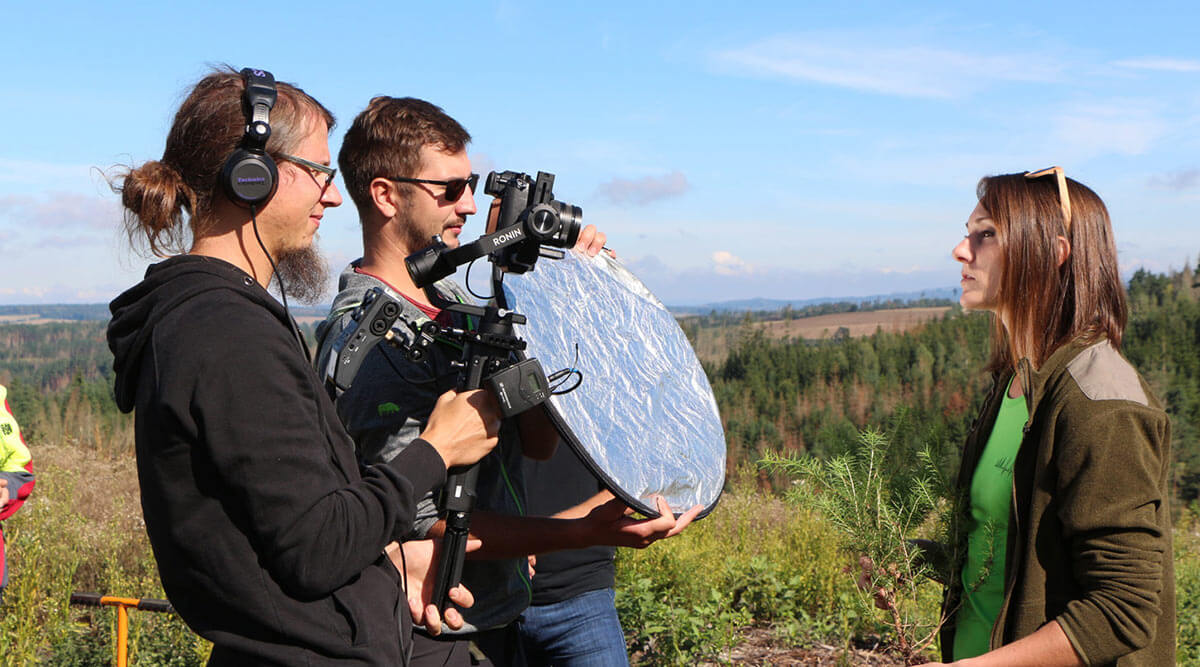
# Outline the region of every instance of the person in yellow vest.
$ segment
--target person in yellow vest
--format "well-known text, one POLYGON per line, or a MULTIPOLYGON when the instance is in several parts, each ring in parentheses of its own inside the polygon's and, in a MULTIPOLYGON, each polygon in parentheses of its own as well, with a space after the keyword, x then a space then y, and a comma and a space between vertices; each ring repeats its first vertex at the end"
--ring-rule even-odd
MULTIPOLYGON (((0 413, 0 522, 8 518, 22 505, 32 490, 35 482, 30 453, 21 434, 20 429, 7 403, 7 388, 0 384, 0 404, 4 405, 0 413)), ((3 592, 8 580, 5 552, 5 546, 2 523, 0 525, 0 603, 3 599, 3 592)))

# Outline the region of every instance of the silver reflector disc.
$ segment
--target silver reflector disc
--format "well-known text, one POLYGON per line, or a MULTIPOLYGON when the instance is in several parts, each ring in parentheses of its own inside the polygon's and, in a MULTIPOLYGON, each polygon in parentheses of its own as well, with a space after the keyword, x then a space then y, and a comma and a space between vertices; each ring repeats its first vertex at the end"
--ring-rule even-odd
POLYGON ((658 516, 652 497, 662 494, 676 515, 699 503, 707 514, 719 499, 725 479, 726 442, 716 403, 704 372, 692 348, 670 312, 634 275, 604 252, 591 259, 573 251, 560 260, 542 258, 530 273, 504 276, 500 305, 527 317, 527 325, 518 325, 515 332, 529 344, 524 356, 538 358, 548 375, 567 367, 582 371, 582 384, 574 392, 550 397, 549 411, 563 437, 593 471, 619 498, 646 515, 658 516))

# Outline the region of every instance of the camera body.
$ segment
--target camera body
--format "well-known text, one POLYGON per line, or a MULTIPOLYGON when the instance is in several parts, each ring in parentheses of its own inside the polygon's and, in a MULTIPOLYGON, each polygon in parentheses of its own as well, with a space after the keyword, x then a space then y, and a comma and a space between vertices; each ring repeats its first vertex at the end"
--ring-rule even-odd
POLYGON ((486 255, 495 266, 510 273, 524 273, 531 270, 540 256, 561 258, 562 252, 556 249, 572 247, 578 239, 583 212, 579 207, 555 200, 552 190, 554 174, 539 172, 535 180, 520 172, 489 172, 484 191, 500 200, 495 226, 489 225, 488 233, 471 243, 450 249, 439 236, 434 236, 431 245, 406 257, 406 266, 417 287, 423 288, 453 273, 458 266, 486 255))
POLYGON ((541 247, 566 248, 573 247, 579 235, 583 213, 580 207, 555 200, 552 190, 555 178, 553 174, 539 171, 535 180, 525 174, 511 171, 489 173, 483 192, 501 200, 495 230, 505 230, 519 225, 525 236, 524 240, 492 250, 493 262, 500 268, 512 273, 524 273, 532 269, 541 252, 541 247))

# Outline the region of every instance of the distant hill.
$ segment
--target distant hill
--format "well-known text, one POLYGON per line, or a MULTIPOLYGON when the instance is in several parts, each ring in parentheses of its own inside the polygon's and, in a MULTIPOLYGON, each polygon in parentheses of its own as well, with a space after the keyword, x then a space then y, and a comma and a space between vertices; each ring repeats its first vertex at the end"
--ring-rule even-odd
MULTIPOLYGON (((51 321, 106 321, 111 318, 107 304, 31 304, 29 305, 0 305, 0 324, 22 324, 41 323, 51 321)), ((329 313, 330 305, 320 305, 316 306, 291 306, 290 310, 296 319, 315 318, 323 319, 329 313)))
POLYGON ((685 306, 668 306, 669 310, 676 315, 705 314, 712 312, 759 312, 780 310, 789 306, 794 309, 829 303, 844 303, 867 304, 879 302, 904 303, 914 301, 942 301, 957 302, 960 291, 959 287, 943 287, 911 292, 903 292, 880 295, 853 297, 823 297, 800 300, 770 299, 761 298, 725 301, 706 304, 685 306))
MULTIPOLYGON (((960 289, 955 286, 918 291, 856 297, 824 297, 794 300, 755 298, 686 306, 667 306, 674 315, 702 315, 712 313, 768 312, 781 310, 789 306, 796 310, 815 305, 841 303, 868 305, 875 304, 900 307, 910 302, 919 302, 923 305, 941 305, 937 302, 953 303, 957 301, 960 289)), ((30 304, 26 305, 0 305, 0 323, 37 323, 47 321, 85 321, 108 320, 110 316, 107 304, 30 304)), ((305 306, 292 305, 290 309, 294 317, 301 321, 322 320, 329 312, 329 305, 305 306)))
POLYGON ((109 319, 109 312, 107 304, 33 304, 29 305, 0 305, 0 323, 25 323, 50 320, 85 321, 104 320, 109 319))

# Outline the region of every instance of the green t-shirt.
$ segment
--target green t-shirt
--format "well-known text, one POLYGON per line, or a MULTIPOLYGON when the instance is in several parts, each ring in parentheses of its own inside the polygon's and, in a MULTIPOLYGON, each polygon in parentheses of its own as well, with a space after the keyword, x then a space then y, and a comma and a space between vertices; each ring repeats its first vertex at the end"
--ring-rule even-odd
POLYGON ((991 633, 1003 600, 1007 534, 1011 507, 1013 464, 1023 436, 1023 427, 1028 418, 1028 410, 1024 396, 1010 398, 1006 392, 999 413, 976 468, 970 490, 971 527, 968 536, 968 553, 962 576, 964 592, 954 639, 954 656, 956 660, 981 655, 989 651, 991 633))

